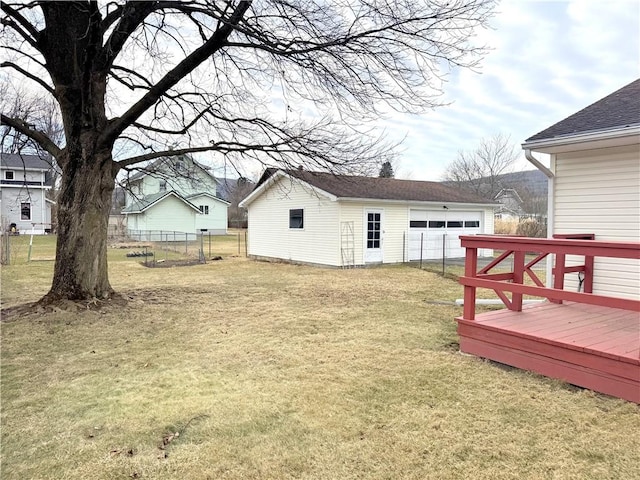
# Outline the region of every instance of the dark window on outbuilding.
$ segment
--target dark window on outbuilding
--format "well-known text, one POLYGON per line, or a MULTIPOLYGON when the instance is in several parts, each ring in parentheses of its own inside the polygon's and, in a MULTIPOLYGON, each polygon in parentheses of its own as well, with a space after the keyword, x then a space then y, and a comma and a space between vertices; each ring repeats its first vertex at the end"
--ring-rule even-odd
POLYGON ((289 228, 294 229, 302 229, 304 225, 304 209, 289 209, 289 228))
POLYGON ((410 228, 426 228, 427 226, 427 221, 420 221, 412 220, 414 221, 410 221, 410 228))
POLYGON ((473 220, 471 221, 465 221, 465 228, 479 228, 480 226, 480 221, 478 220, 473 220))
POLYGON ((448 221, 447 223, 447 227, 450 228, 462 228, 463 226, 463 221, 448 221))
POLYGON ((428 228, 444 228, 445 226, 445 221, 429 221, 428 224, 428 228))
POLYGON ((14 178, 14 172, 12 171, 5 171, 5 179, 8 180, 13 180, 14 178))

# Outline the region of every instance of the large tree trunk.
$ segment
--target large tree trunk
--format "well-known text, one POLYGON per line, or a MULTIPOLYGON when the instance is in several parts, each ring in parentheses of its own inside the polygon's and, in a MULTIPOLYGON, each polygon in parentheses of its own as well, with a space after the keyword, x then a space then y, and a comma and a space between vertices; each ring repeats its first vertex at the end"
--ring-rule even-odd
POLYGON ((63 169, 62 182, 58 198, 58 233, 54 274, 51 290, 43 299, 44 303, 50 303, 62 299, 76 300, 107 299, 114 294, 108 279, 107 258, 107 243, 108 221, 115 181, 115 173, 110 151, 95 152, 90 150, 92 139, 83 138, 84 149, 69 149, 82 157, 63 162, 68 167, 63 169))

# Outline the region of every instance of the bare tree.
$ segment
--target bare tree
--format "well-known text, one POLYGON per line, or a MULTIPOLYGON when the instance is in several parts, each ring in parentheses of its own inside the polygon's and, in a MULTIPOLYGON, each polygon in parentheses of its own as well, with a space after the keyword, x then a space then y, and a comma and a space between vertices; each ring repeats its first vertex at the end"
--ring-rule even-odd
POLYGON ((444 181, 455 183, 457 186, 492 201, 504 186, 500 183, 500 176, 510 171, 513 167, 519 155, 519 150, 512 144, 510 136, 502 134, 497 134, 487 139, 482 139, 479 146, 474 150, 466 152, 460 151, 457 158, 447 166, 443 177, 444 181))
POLYGON ((267 164, 348 171, 357 169, 359 162, 382 161, 391 152, 366 123, 388 109, 420 113, 437 105, 442 67, 475 67, 484 50, 470 42, 476 29, 485 26, 494 4, 491 0, 413 1, 344 0, 329 2, 310 0, 285 1, 215 0, 127 2, 63 1, 2 2, 2 67, 14 78, 20 77, 54 98, 60 108, 66 137, 63 146, 26 122, 3 112, 1 122, 32 139, 57 159, 63 173, 58 201, 58 239, 53 283, 43 303, 64 299, 106 299, 114 295, 107 274, 107 221, 117 172, 160 157, 216 150, 233 163, 248 157, 267 164))
POLYGON ((227 186, 228 195, 226 199, 230 204, 228 210, 228 222, 230 227, 246 228, 247 220, 247 212, 246 208, 240 207, 239 203, 250 194, 255 186, 255 183, 244 177, 237 178, 239 179, 229 181, 229 179, 224 180, 230 183, 227 186))

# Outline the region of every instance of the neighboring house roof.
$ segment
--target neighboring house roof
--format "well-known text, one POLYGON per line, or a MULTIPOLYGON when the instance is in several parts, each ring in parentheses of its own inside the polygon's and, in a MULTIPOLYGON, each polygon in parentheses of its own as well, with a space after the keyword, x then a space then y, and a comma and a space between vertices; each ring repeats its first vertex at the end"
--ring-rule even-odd
POLYGON ((43 186, 49 189, 53 184, 53 177, 49 174, 53 170, 51 158, 47 156, 20 154, 0 153, 0 168, 8 170, 22 170, 39 171, 45 173, 44 183, 37 181, 29 181, 25 182, 24 179, 7 180, 3 178, 1 180, 2 186, 16 186, 20 187, 24 185, 34 186, 32 187, 43 186))
POLYGON ((6 153, 0 153, 0 165, 2 168, 13 169, 29 169, 47 171, 52 169, 51 158, 37 155, 16 154, 6 153))
POLYGON ((226 205, 230 205, 230 202, 227 201, 221 198, 211 194, 207 192, 198 192, 200 193, 193 194, 186 197, 185 198, 189 200, 199 197, 205 196, 215 200, 226 205))
POLYGON ((246 205, 252 202, 266 186, 267 181, 276 174, 296 178, 338 199, 366 199, 417 202, 433 202, 475 204, 489 205, 494 203, 473 194, 436 182, 405 180, 389 178, 336 175, 331 173, 306 171, 302 170, 283 170, 270 168, 265 171, 253 192, 240 205, 246 205))
POLYGON ((560 137, 571 136, 593 132, 623 129, 640 125, 640 79, 638 79, 559 122, 527 139, 525 143, 553 139, 560 137))
POLYGON ((159 203, 170 196, 174 196, 191 208, 197 212, 201 212, 195 205, 174 191, 168 191, 149 195, 135 201, 130 205, 123 208, 122 213, 125 214, 133 214, 142 213, 146 210, 159 203))
MULTIPOLYGON (((159 169, 164 164, 169 164, 175 160, 180 159, 180 157, 163 157, 156 160, 147 166, 131 175, 127 178, 127 182, 131 183, 141 179, 148 175, 153 175, 154 171, 159 169)), ((186 160, 191 162, 200 169, 208 175, 215 181, 219 183, 219 180, 211 173, 207 167, 201 164, 190 157, 186 159, 186 160)))
POLYGON ((515 189, 507 188, 508 189, 503 189, 495 196, 495 200, 498 201, 503 198, 510 198, 514 199, 517 203, 523 203, 523 202, 520 196, 515 189))

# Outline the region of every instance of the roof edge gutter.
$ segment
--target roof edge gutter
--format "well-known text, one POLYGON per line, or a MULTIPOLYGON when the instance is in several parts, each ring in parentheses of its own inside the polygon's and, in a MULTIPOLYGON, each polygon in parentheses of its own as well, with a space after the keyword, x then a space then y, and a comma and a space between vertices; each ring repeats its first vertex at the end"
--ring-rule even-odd
POLYGON ((615 139, 620 138, 638 135, 640 134, 640 124, 634 124, 621 127, 578 133, 567 134, 556 137, 530 141, 526 141, 521 145, 525 149, 532 149, 538 151, 547 148, 559 147, 592 141, 615 139))
POLYGON ((544 165, 537 159, 533 156, 529 147, 524 149, 525 158, 531 163, 539 170, 543 172, 549 179, 554 178, 554 174, 549 168, 544 165))

